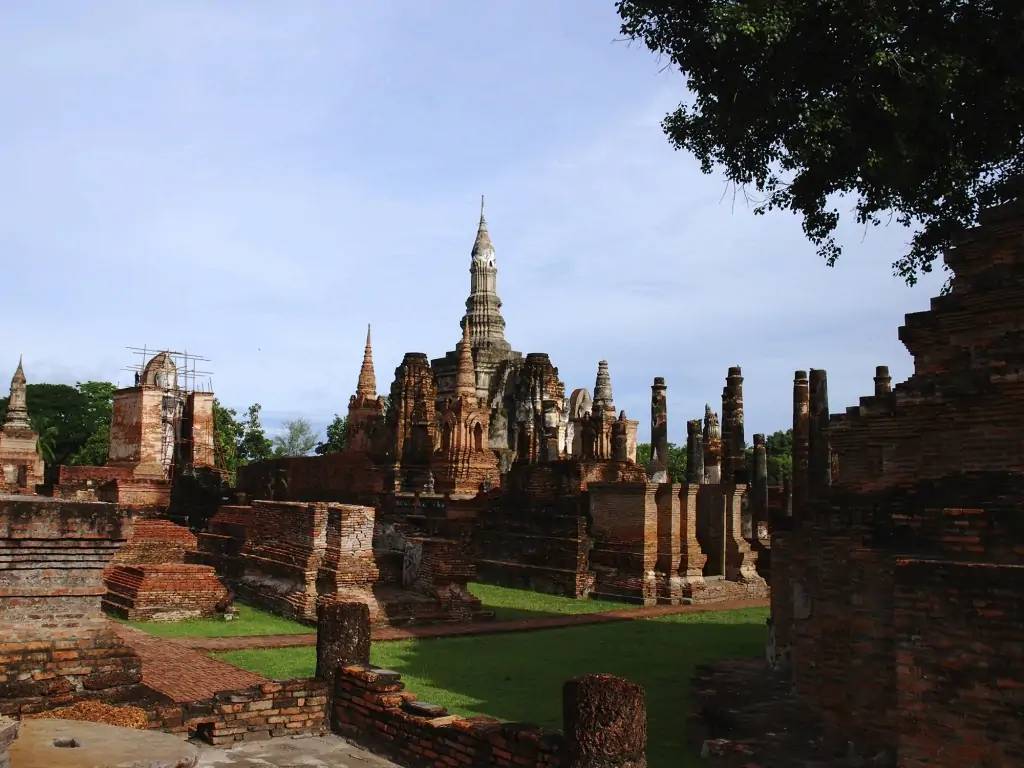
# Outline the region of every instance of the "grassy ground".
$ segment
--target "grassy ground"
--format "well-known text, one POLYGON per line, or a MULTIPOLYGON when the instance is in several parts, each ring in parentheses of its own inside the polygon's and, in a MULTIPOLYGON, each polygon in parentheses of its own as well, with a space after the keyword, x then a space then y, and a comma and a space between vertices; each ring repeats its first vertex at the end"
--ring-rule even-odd
POLYGON ((471 583, 468 590, 481 600, 485 608, 493 611, 498 621, 600 612, 628 608, 629 604, 593 599, 578 600, 572 598, 478 583, 471 583))
POLYGON ((238 617, 229 622, 219 618, 186 620, 177 622, 129 621, 121 622, 156 636, 170 638, 193 637, 232 637, 286 634, 298 634, 315 632, 315 627, 305 625, 248 605, 237 603, 238 617))
MULTIPOLYGON (((686 720, 689 714, 689 683, 696 665, 721 658, 759 655, 764 650, 766 609, 747 609, 732 611, 684 614, 652 619, 544 631, 373 644, 372 662, 400 672, 408 688, 424 700, 443 705, 458 714, 485 714, 507 720, 535 722, 553 729, 561 728, 561 687, 564 679, 589 672, 607 672, 625 677, 646 686, 649 718, 649 762, 652 768, 701 765, 685 743, 686 720)), ((218 656, 230 663, 278 679, 313 675, 316 650, 309 648, 225 652, 218 656)))
MULTIPOLYGON (((237 603, 238 617, 232 621, 225 621, 219 618, 189 620, 177 622, 123 622, 129 625, 159 637, 177 638, 186 637, 229 637, 308 633, 315 632, 315 627, 302 624, 245 604, 237 603)), ((472 583, 469 590, 483 601, 484 607, 494 611, 497 621, 597 612, 625 608, 627 604, 596 600, 581 600, 489 585, 472 583)))

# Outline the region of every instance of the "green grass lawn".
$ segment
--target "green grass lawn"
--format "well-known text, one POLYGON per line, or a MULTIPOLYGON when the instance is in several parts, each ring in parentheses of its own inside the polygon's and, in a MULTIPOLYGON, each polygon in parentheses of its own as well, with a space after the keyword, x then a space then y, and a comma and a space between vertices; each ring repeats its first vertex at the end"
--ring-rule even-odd
MULTIPOLYGON (((561 729, 561 685, 568 678, 589 672, 606 672, 626 677, 646 687, 649 721, 649 761, 652 768, 701 765, 700 760, 685 744, 686 721, 690 713, 689 683, 696 665, 720 658, 757 656, 764 651, 766 609, 744 609, 732 611, 685 614, 626 622, 541 631, 372 644, 372 663, 401 672, 407 688, 424 700, 439 704, 458 714, 485 714, 505 720, 534 722, 553 729, 561 729)), ((235 665, 278 679, 313 675, 315 667, 315 650, 311 648, 227 652, 217 656, 235 665)))
MULTIPOLYGON (((178 622, 127 621, 123 623, 160 637, 176 638, 187 637, 232 637, 315 632, 315 627, 305 625, 239 602, 235 604, 238 609, 238 617, 232 621, 225 621, 219 618, 186 620, 178 622)), ((474 583, 469 585, 470 591, 482 601, 485 608, 495 612, 496 621, 586 613, 628 608, 628 604, 597 600, 582 600, 490 585, 474 583)))
POLYGON ((285 634, 296 634, 316 632, 315 628, 276 615, 258 608, 240 603, 235 603, 239 614, 234 620, 226 621, 220 618, 186 620, 177 622, 129 621, 121 622, 159 637, 173 638, 190 637, 234 637, 285 634))
POLYGON ((485 608, 494 612, 498 621, 599 612, 634 607, 628 604, 596 599, 578 599, 492 585, 479 583, 469 583, 469 591, 481 600, 485 608))

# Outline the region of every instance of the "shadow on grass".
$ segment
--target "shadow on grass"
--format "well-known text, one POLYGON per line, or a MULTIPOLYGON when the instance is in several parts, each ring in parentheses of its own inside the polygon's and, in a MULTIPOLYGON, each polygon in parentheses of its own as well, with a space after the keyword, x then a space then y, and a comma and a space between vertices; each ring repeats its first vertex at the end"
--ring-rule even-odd
MULTIPOLYGON (((735 611, 689 614, 553 630, 427 640, 373 643, 372 662, 400 672, 407 688, 424 700, 443 705, 458 714, 485 714, 505 720, 534 722, 552 729, 561 729, 561 689, 565 679, 591 672, 605 672, 631 679, 646 688, 649 725, 649 763, 652 768, 700 765, 700 760, 686 743, 686 727, 690 711, 690 680, 697 665, 723 658, 760 656, 766 639, 765 624, 767 609, 745 609, 735 611)), ((313 648, 234 652, 222 655, 226 661, 277 678, 311 675, 316 662, 313 648)))

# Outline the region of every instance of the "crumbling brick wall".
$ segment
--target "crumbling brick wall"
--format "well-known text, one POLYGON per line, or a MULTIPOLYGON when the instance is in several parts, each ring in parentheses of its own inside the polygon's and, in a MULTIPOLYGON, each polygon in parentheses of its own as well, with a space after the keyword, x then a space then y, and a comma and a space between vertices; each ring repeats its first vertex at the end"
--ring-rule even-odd
POLYGON ((406 691, 398 673, 355 665, 340 668, 336 677, 333 711, 335 730, 342 735, 391 755, 404 764, 423 766, 482 765, 531 768, 563 766, 562 755, 564 740, 560 734, 525 724, 502 723, 492 718, 480 716, 467 718, 448 714, 444 709, 435 705, 419 704, 414 695, 406 691))
POLYGON ((811 442, 829 461, 824 487, 800 487, 806 480, 794 475, 794 518, 775 530, 772 543, 772 622, 776 657, 789 660, 797 691, 819 710, 831 734, 868 752, 886 752, 901 765, 1010 765, 1024 760, 1024 657, 1024 606, 1020 584, 1024 548, 1024 335, 1024 203, 1013 203, 983 214, 981 226, 967 232, 945 258, 954 275, 951 293, 932 300, 931 310, 910 315, 899 334, 914 357, 915 375, 890 390, 884 380, 873 395, 829 421, 822 435, 811 429, 811 442))
POLYGON ((139 657, 117 637, 101 610, 103 568, 130 536, 132 521, 127 511, 114 505, 43 498, 32 499, 0 498, 0 625, 3 629, 2 662, 0 669, 0 714, 23 715, 89 698, 120 700, 137 695, 141 678, 139 657))
POLYGON ((229 746, 234 743, 305 734, 321 735, 329 729, 327 685, 316 679, 299 678, 280 682, 268 682, 242 689, 217 692, 212 699, 181 704, 154 705, 147 707, 150 728, 167 732, 195 735, 216 746, 229 746))

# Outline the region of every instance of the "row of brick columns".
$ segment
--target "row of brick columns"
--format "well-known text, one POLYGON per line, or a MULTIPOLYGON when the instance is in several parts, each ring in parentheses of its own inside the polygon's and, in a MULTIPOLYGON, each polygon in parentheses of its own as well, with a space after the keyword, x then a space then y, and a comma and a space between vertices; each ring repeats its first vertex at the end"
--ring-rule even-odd
MULTIPOLYGON (((630 681, 607 674, 590 674, 567 680, 563 687, 563 728, 566 745, 565 764, 566 768, 645 768, 647 739, 645 694, 642 687, 630 681)), ((337 669, 352 664, 368 665, 370 653, 370 623, 368 605, 358 602, 321 603, 318 609, 316 677, 329 683, 329 689, 333 694, 337 669)))

